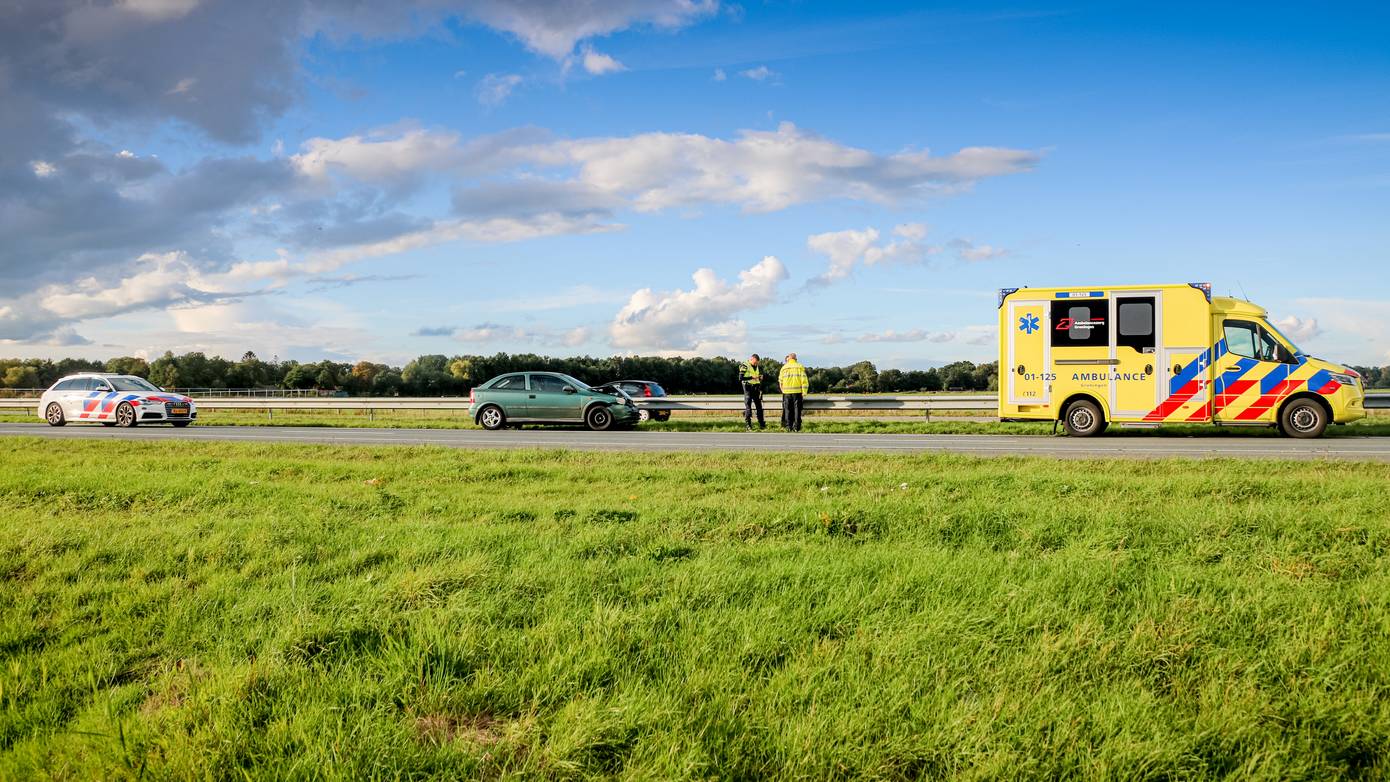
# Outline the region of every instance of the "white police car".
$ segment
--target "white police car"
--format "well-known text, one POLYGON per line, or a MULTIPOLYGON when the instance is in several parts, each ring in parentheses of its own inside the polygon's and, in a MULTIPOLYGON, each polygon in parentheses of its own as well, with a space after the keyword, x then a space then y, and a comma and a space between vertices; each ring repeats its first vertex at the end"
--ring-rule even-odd
POLYGON ((61 426, 69 422, 92 422, 110 426, 132 427, 142 423, 168 423, 182 428, 197 418, 196 407, 188 397, 165 392, 138 376, 94 373, 72 375, 59 380, 41 396, 38 414, 52 426, 61 426))

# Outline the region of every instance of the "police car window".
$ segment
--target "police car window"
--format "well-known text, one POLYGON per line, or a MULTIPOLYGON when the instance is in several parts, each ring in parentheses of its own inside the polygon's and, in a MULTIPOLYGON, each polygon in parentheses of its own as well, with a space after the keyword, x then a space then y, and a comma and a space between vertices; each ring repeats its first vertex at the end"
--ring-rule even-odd
POLYGON ((1109 345, 1109 300, 1096 300, 1083 303, 1069 300, 1053 301, 1051 312, 1051 343, 1053 347, 1102 347, 1109 345))
POLYGON ((1128 346, 1141 351, 1147 349, 1151 350, 1156 346, 1154 301, 1152 297, 1117 298, 1117 345, 1128 346))
POLYGON ((110 381, 117 391, 122 391, 131 392, 131 391, 142 392, 156 391, 159 390, 147 382, 138 378, 112 378, 110 381))
POLYGON ((567 384, 558 378, 545 375, 531 375, 531 386, 533 391, 542 392, 563 392, 567 384))
POLYGON ((1228 321, 1224 322, 1224 334, 1228 351, 1237 356, 1248 358, 1257 358, 1256 343, 1257 326, 1253 323, 1244 321, 1228 321))
POLYGON ((518 391, 526 389, 525 375, 511 375, 503 378, 492 386, 490 390, 505 390, 518 391))
POLYGON ((53 387, 52 391, 66 391, 75 390, 74 387, 77 381, 70 379, 61 381, 53 387))

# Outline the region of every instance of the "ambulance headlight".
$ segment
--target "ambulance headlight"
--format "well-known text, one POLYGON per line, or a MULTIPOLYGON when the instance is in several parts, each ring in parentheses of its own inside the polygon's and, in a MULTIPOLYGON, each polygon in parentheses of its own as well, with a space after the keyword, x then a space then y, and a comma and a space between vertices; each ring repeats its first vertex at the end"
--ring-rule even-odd
POLYGON ((1330 377, 1341 385, 1356 388, 1358 384, 1358 379, 1355 375, 1339 373, 1331 373, 1330 377))

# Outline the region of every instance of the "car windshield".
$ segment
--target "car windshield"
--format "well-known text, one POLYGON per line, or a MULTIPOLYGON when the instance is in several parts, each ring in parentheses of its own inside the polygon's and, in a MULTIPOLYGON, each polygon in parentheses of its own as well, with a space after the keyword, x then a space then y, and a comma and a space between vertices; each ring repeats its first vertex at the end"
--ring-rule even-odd
POLYGON ((136 392, 156 392, 160 390, 143 379, 132 377, 127 378, 121 377, 114 378, 105 378, 115 391, 136 392))
POLYGON ((568 383, 580 390, 593 390, 589 385, 571 376, 560 373, 559 377, 568 383))
POLYGON ((1277 327, 1271 322, 1266 321, 1263 324, 1267 329, 1275 334, 1285 342, 1293 351, 1295 355, 1305 355, 1301 348, 1285 334, 1277 329, 1277 327))

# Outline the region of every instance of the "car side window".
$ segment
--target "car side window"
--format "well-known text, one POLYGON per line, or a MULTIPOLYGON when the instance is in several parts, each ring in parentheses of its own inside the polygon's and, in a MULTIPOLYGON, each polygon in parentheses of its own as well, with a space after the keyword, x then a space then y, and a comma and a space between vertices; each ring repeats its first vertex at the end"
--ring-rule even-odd
POLYGON ((503 378, 493 385, 490 390, 522 391, 526 390, 525 375, 512 375, 503 378))
POLYGON ((1246 358, 1256 358, 1256 334, 1257 328, 1254 323, 1243 321, 1226 320, 1224 324, 1224 334, 1228 351, 1235 355, 1246 358))
POLYGON ((56 392, 73 390, 74 380, 63 380, 55 385, 52 390, 56 392))
POLYGON ((531 380, 532 390, 538 392, 558 392, 562 393, 568 386, 565 382, 555 377, 544 375, 532 375, 531 380))
POLYGON ((113 390, 107 382, 103 380, 94 378, 89 381, 91 384, 89 389, 101 392, 109 392, 113 390))

